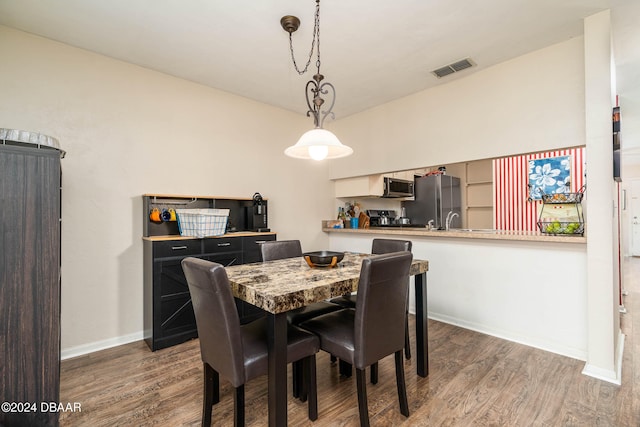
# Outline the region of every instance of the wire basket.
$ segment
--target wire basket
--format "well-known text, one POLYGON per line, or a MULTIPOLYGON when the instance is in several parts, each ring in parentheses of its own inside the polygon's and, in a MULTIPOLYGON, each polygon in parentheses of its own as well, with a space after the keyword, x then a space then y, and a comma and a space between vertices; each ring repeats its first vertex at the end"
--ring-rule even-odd
POLYGON ((577 203, 581 203, 584 193, 579 192, 577 193, 562 193, 546 194, 542 194, 542 199, 543 203, 552 204, 560 204, 577 203))
POLYGON ((542 233, 552 235, 584 235, 584 223, 577 221, 538 221, 537 225, 542 233))
POLYGON ((571 192, 565 193, 558 193, 548 194, 542 193, 541 196, 543 203, 550 204, 560 204, 581 203, 587 186, 582 186, 578 192, 572 193, 571 192))
POLYGON ((229 209, 176 209, 179 230, 181 236, 191 236, 201 238, 211 236, 217 236, 225 234, 229 213, 229 209))

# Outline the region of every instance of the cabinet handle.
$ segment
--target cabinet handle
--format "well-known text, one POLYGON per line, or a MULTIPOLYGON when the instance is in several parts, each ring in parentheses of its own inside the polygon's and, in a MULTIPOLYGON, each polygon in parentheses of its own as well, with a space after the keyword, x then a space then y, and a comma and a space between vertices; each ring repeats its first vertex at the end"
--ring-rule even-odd
POLYGON ((261 244, 266 243, 266 240, 258 240, 260 241, 255 241, 256 244, 261 244))
POLYGON ((171 246, 172 250, 183 250, 189 248, 186 246, 171 246))
POLYGON ((217 246, 220 247, 224 247, 229 246, 232 244, 228 242, 226 243, 218 243, 217 246))

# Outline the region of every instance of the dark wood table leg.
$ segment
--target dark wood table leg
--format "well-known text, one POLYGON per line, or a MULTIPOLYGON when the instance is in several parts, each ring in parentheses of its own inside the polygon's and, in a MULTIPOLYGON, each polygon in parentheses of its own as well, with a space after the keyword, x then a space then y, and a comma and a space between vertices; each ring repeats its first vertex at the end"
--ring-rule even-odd
POLYGON ((286 313, 281 313, 277 314, 268 314, 268 349, 269 353, 268 362, 268 396, 269 426, 285 427, 287 423, 287 355, 286 351, 287 345, 287 322, 286 313))
POLYGON ((415 280, 415 294, 416 316, 416 336, 417 358, 417 374, 422 377, 427 377, 429 373, 428 358, 428 335, 427 324, 428 320, 427 311, 427 284, 426 273, 422 273, 414 276, 415 280))

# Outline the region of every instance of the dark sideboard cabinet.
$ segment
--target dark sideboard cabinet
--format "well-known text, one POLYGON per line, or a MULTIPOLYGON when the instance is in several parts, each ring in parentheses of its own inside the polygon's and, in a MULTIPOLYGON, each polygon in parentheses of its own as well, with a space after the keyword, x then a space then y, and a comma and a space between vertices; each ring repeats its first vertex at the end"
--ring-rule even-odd
POLYGON ((0 252, 0 393, 3 409, 0 413, 0 426, 56 426, 60 423, 56 411, 42 411, 42 402, 59 402, 60 386, 60 294, 61 230, 61 151, 53 148, 7 141, 1 138, 0 145, 0 234, 2 241, 0 252))
MULTIPOLYGON (((174 207, 178 209, 184 208, 183 204, 198 208, 212 208, 229 203, 229 199, 205 197, 143 195, 143 210, 146 234, 143 238, 144 266, 144 338, 149 347, 153 351, 175 345, 197 337, 197 330, 188 286, 180 262, 186 257, 198 257, 227 266, 261 261, 259 245, 265 241, 276 240, 276 233, 262 232, 237 231, 216 237, 194 238, 180 236, 176 224, 155 224, 149 221, 149 213, 154 208, 174 207), (167 232, 177 234, 152 234, 167 232)), ((254 306, 237 299, 236 304, 242 324, 264 315, 262 311, 254 306)))

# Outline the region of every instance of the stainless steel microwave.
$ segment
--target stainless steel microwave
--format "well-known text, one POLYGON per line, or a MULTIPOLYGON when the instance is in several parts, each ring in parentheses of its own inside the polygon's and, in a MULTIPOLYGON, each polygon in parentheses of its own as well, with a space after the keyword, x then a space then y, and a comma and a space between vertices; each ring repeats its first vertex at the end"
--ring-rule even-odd
POLYGON ((391 198, 414 197, 414 181, 385 177, 383 185, 383 197, 387 198, 391 198))

